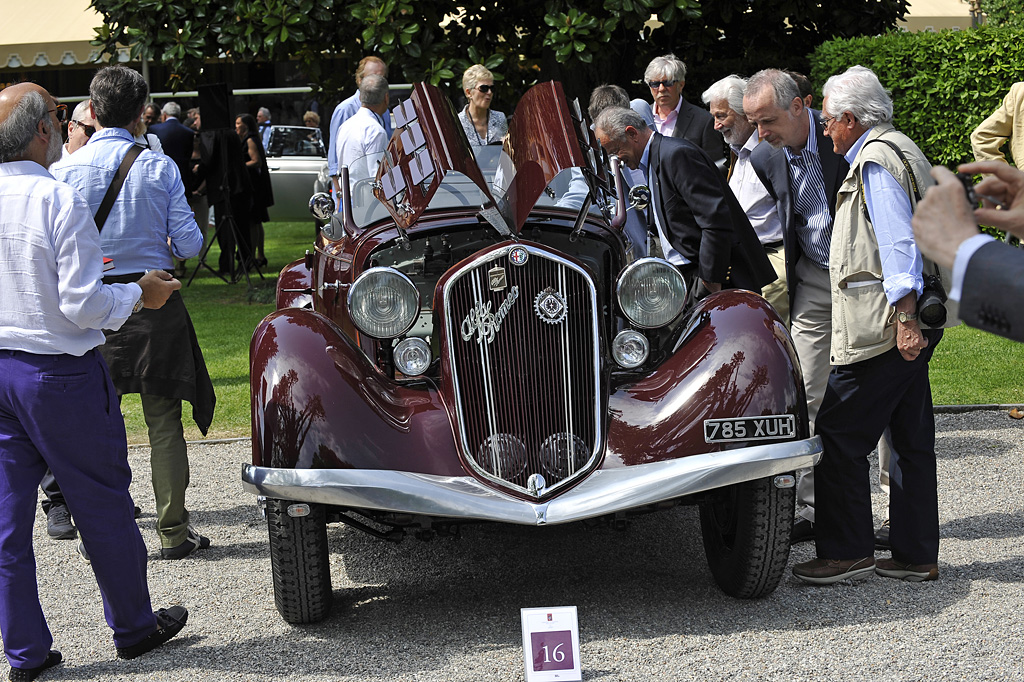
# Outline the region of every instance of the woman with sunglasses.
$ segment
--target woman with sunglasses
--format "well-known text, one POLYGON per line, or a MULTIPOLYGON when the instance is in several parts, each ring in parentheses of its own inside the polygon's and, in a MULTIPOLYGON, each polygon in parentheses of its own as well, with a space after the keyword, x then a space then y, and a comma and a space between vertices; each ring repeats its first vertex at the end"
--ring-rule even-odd
POLYGON ((477 64, 468 68, 463 77, 463 87, 468 104, 458 115, 471 146, 479 146, 501 142, 508 128, 506 117, 502 112, 491 110, 490 105, 493 97, 494 83, 494 76, 485 66, 477 64))

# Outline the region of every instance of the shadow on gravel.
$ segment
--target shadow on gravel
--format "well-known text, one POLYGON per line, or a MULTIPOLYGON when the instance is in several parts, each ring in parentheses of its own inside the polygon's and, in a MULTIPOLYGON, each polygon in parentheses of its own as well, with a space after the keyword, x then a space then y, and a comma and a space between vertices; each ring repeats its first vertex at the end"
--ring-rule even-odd
MULTIPOLYGON (((802 585, 787 572, 776 592, 761 600, 744 601, 725 596, 713 581, 705 563, 696 508, 684 508, 635 519, 626 532, 577 524, 540 529, 486 525, 464 528, 459 538, 439 538, 425 543, 410 538, 397 545, 379 541, 352 530, 332 526, 329 533, 334 591, 333 613, 325 623, 301 629, 308 634, 319 632, 363 642, 368 651, 400 641, 413 649, 430 648, 437 663, 470 650, 484 655, 488 650, 520 646, 519 609, 526 607, 577 605, 583 642, 597 642, 625 636, 641 641, 664 637, 800 630, 917 618, 939 612, 969 595, 971 572, 934 583, 914 584, 875 577, 860 582, 821 588, 802 585)), ((795 547, 789 564, 812 557, 812 547, 795 547)), ((430 670, 432 665, 424 660, 414 671, 430 670)))
POLYGON ((940 538, 945 539, 975 540, 985 538, 997 539, 1019 537, 1024 536, 1024 512, 1009 513, 991 513, 959 518, 948 521, 940 526, 940 538))
POLYGON ((1014 446, 1005 440, 984 438, 973 435, 945 435, 937 432, 935 445, 937 458, 941 460, 954 460, 962 458, 971 458, 980 456, 992 458, 1003 457, 1013 450, 1014 446))

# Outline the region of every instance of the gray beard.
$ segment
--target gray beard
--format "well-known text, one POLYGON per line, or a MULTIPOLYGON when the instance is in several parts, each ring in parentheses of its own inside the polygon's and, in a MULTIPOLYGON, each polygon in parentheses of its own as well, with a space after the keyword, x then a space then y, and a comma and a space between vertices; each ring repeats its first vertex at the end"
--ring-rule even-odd
POLYGON ((47 150, 45 166, 48 168, 62 158, 63 141, 57 129, 53 129, 51 133, 50 139, 47 150))

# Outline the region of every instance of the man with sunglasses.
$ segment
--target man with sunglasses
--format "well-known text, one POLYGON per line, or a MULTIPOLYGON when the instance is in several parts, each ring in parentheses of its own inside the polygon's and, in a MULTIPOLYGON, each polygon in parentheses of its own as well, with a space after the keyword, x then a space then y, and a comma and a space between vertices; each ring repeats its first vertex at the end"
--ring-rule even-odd
POLYGON ((68 156, 84 146, 95 132, 95 122, 90 111, 90 101, 87 99, 80 102, 75 108, 67 125, 68 136, 67 141, 63 146, 62 159, 68 156))
POLYGON ((682 95, 686 76, 686 65, 674 55, 670 54, 654 58, 645 69, 644 79, 651 91, 653 102, 653 111, 656 130, 664 136, 688 140, 705 151, 714 163, 724 170, 725 164, 725 154, 722 139, 714 130, 714 119, 708 111, 687 101, 682 95))
MULTIPOLYGON (((83 535, 97 554, 92 566, 102 597, 104 613, 120 658, 135 658, 168 641, 184 627, 188 612, 180 605, 153 613, 147 583, 147 552, 133 515, 124 423, 115 399, 109 371, 97 348, 104 343, 103 329, 118 329, 143 308, 158 310, 181 283, 161 271, 148 272, 135 283, 102 285, 102 250, 91 210, 81 195, 46 171, 61 155, 61 126, 68 112, 42 86, 22 82, 0 92, 0 261, 18 265, 0 269, 0 500, 0 633, 12 680, 31 680, 62 661, 61 653, 51 649, 54 640, 39 602, 32 545, 32 523, 38 485, 48 465, 61 480, 83 535)), ((68 603, 65 608, 82 610, 82 604, 68 603)))

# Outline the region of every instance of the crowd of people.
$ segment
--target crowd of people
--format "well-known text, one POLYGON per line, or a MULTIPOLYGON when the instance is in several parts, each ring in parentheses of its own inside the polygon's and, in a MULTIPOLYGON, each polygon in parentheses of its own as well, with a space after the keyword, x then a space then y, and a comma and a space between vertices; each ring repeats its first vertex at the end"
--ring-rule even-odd
MULTIPOLYGON (((683 98, 687 67, 672 54, 653 59, 643 74, 652 100, 630 100, 622 86, 604 85, 594 90, 588 110, 600 145, 623 162, 624 183, 650 187, 652 204, 631 214, 623 229, 634 258, 653 254, 674 263, 689 283, 692 301, 731 286, 761 291, 790 329, 804 378, 808 417, 825 450, 820 465, 800 478, 792 540, 816 542, 816 558, 793 567, 796 578, 816 585, 873 574, 914 581, 937 580, 939 543, 935 445, 928 363, 943 331, 923 324, 917 313, 926 275, 937 265, 950 270, 948 293, 967 323, 1024 341, 1024 319, 1009 299, 1019 292, 1024 255, 978 232, 979 221, 1024 237, 1024 174, 997 159, 963 165, 960 172, 989 174, 976 189, 985 205, 972 208, 960 179, 944 168, 931 168, 917 144, 894 128, 892 99, 871 70, 856 66, 824 83, 821 110, 814 110, 811 85, 802 75, 775 69, 721 79, 702 93, 703 108, 683 98), (890 519, 873 528, 868 457, 877 448, 890 519)), ((148 104, 148 87, 139 72, 113 65, 96 73, 87 99, 71 111, 42 87, 25 82, 0 90, 0 259, 13 265, 0 272, 0 494, 0 626, 12 680, 30 680, 61 661, 38 601, 31 536, 37 485, 43 487, 48 534, 57 539, 81 538, 78 551, 93 566, 118 657, 135 658, 173 638, 187 622, 182 605, 153 611, 147 590, 147 552, 135 519, 120 395, 139 392, 147 425, 161 559, 178 560, 212 543, 192 526, 185 502, 189 467, 182 425, 183 400, 203 433, 211 423, 216 396, 174 272, 202 250, 210 201, 215 206, 224 272, 265 263, 261 233, 272 200, 266 158, 271 112, 237 115, 233 131, 203 131, 199 111, 148 104), (237 226, 221 235, 224 220, 237 226)), ((355 92, 331 114, 328 165, 337 190, 340 168, 369 177, 376 169, 358 167, 359 160, 383 150, 392 136, 386 63, 369 56, 357 65, 355 92)), ((457 115, 470 144, 498 144, 509 129, 505 114, 492 108, 495 75, 478 64, 462 76, 466 105, 457 115)), ((979 159, 999 158, 999 148, 1017 132, 1022 95, 1016 89, 972 138, 979 159)), ((306 125, 319 126, 319 115, 307 111, 306 125)))

